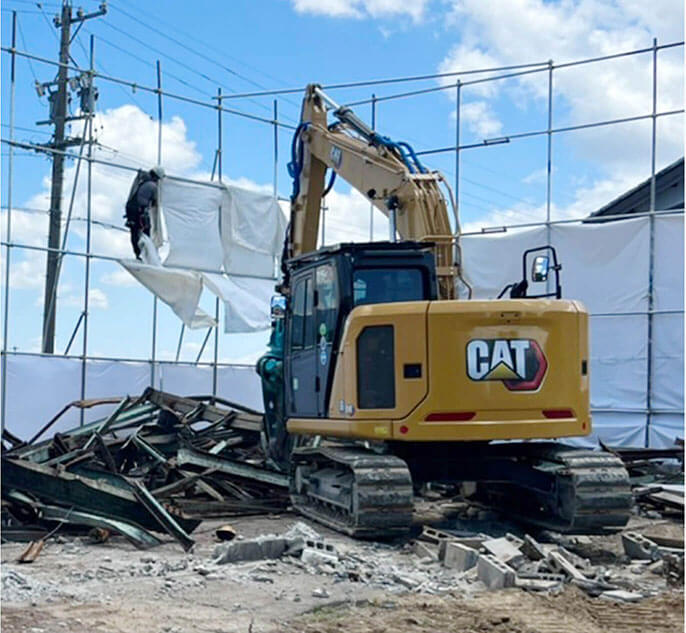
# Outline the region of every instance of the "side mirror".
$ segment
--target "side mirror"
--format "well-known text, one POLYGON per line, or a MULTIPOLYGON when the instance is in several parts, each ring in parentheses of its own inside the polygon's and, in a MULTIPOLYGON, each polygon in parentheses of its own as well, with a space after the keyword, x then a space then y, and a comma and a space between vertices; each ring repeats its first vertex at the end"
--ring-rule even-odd
POLYGON ((271 299, 270 309, 271 315, 272 320, 276 320, 283 319, 285 315, 286 307, 286 298, 282 295, 274 295, 271 299))
POLYGON ((532 281, 537 282, 543 282, 547 281, 548 277, 549 269, 549 256, 536 256, 533 262, 532 269, 532 281))

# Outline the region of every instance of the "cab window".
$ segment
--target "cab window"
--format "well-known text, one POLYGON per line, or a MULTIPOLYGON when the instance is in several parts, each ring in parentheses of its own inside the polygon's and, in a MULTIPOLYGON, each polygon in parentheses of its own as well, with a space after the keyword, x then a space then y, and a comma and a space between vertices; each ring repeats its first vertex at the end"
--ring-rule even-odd
POLYGON ((425 291, 424 276, 419 268, 369 268, 367 269, 355 269, 353 276, 353 293, 354 305, 358 305, 405 301, 416 301, 425 299, 425 291))
POLYGON ((316 284, 318 300, 317 308, 316 329, 316 338, 318 343, 321 343, 322 336, 327 343, 332 343, 339 303, 337 282, 334 265, 327 264, 316 268, 316 284))
POLYGON ((293 297, 293 307, 290 339, 291 343, 291 349, 306 349, 314 346, 314 328, 313 305, 313 284, 312 275, 296 281, 293 297))
POLYGON ((302 279, 296 283, 293 298, 293 312, 291 328, 291 349, 301 349, 304 347, 305 315, 305 300, 307 279, 302 279))

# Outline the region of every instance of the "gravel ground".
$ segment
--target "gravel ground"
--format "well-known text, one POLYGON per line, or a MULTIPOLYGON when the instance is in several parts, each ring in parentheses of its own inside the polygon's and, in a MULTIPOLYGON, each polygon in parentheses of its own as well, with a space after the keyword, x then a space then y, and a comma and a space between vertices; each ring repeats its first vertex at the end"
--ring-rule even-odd
MULTIPOLYGON (((355 541, 310 522, 309 526, 335 546, 340 556, 337 564, 308 564, 294 556, 244 563, 215 564, 217 542, 214 529, 229 522, 242 540, 269 534, 282 534, 298 523, 308 524, 295 515, 206 521, 193 533, 197 541, 192 553, 184 553, 175 541, 141 553, 119 536, 103 544, 90 544, 86 538, 61 537, 50 541, 33 564, 15 563, 25 544, 2 544, 2 628, 4 632, 52 633, 56 631, 92 633, 146 631, 151 633, 300 631, 328 633, 345 629, 366 633, 388 631, 471 631, 481 633, 597 632, 683 631, 683 593, 670 591, 662 577, 646 571, 646 566, 623 560, 619 536, 585 537, 577 543, 591 563, 602 567, 614 579, 629 584, 648 597, 637 604, 621 604, 588 597, 572 586, 554 594, 535 594, 516 589, 489 592, 473 573, 460 574, 416 555, 410 543, 367 543, 355 541)), ((466 520, 452 518, 436 504, 420 504, 417 522, 500 535, 517 528, 485 515, 466 520)), ((682 524, 636 517, 629 526, 654 535, 672 536, 684 534, 682 524)))

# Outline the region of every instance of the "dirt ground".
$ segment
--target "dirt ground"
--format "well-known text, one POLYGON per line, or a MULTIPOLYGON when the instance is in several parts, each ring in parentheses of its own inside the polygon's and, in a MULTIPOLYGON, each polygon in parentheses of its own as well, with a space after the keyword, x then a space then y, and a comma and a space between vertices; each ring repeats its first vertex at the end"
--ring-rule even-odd
MULTIPOLYGON (((175 541, 142 553, 118 536, 103 544, 92 544, 85 538, 66 537, 48 543, 34 564, 15 563, 25 545, 17 543, 2 544, 2 630, 7 633, 102 633, 271 632, 331 633, 345 630, 363 633, 458 631, 462 633, 673 633, 684 631, 683 592, 670 590, 660 577, 645 575, 648 598, 628 605, 590 597, 571 585, 556 594, 537 594, 515 589, 488 592, 480 582, 464 583, 419 559, 409 545, 359 543, 312 523, 308 524, 335 545, 344 557, 366 571, 362 574, 339 569, 334 573, 315 570, 296 559, 221 565, 213 564, 213 553, 217 544, 214 532, 218 526, 229 522, 243 538, 282 533, 302 519, 292 514, 279 516, 206 521, 193 533, 197 543, 191 554, 184 553, 175 541)), ((593 563, 616 561, 622 552, 618 536, 585 540, 593 563)), ((642 530, 665 535, 683 535, 681 524, 634 518, 632 523, 642 530)), ((484 531, 484 525, 474 525, 475 531, 484 531)))

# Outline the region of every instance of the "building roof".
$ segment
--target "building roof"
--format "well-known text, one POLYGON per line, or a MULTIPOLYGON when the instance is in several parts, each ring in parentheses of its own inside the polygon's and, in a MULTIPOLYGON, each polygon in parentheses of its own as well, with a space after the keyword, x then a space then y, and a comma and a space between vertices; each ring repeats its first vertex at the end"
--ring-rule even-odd
MULTIPOLYGON (((656 199, 656 210, 660 211, 684 208, 684 157, 680 158, 655 174, 656 184, 655 191, 656 199)), ((638 213, 645 213, 650 211, 650 199, 651 177, 639 184, 589 215, 590 217, 619 215, 638 213)))

